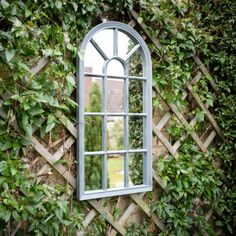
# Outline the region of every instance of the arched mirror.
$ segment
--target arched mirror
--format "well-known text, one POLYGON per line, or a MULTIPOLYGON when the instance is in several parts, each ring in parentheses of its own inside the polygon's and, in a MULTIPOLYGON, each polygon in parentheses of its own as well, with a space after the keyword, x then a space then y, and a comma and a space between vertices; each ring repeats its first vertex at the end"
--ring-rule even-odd
POLYGON ((78 53, 77 70, 77 79, 78 83, 77 92, 77 101, 79 105, 77 116, 78 121, 77 144, 78 167, 77 168, 77 195, 80 200, 106 197, 127 194, 149 191, 152 189, 152 130, 151 126, 152 112, 152 91, 151 60, 149 51, 142 37, 132 28, 125 24, 117 22, 107 22, 99 25, 92 29, 85 37, 81 45, 78 53))

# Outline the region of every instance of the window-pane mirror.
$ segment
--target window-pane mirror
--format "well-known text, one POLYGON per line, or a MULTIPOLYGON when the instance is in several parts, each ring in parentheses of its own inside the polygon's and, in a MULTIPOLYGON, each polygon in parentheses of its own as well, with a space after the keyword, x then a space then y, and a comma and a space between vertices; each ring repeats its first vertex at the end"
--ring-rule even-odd
POLYGON ((129 26, 118 22, 108 22, 97 26, 88 33, 83 41, 78 54, 79 63, 78 66, 78 73, 77 100, 79 104, 78 111, 78 136, 77 140, 78 160, 78 170, 77 174, 78 182, 78 196, 80 200, 97 198, 148 191, 152 189, 151 164, 151 145, 152 139, 151 118, 152 114, 151 99, 152 92, 151 67, 150 55, 147 47, 141 36, 129 26))

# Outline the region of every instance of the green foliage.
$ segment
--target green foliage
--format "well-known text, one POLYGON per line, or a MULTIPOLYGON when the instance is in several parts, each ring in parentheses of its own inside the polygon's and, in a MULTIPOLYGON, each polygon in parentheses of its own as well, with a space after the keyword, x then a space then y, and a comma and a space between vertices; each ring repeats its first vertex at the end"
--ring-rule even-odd
POLYGON ((201 3, 204 1, 197 0, 198 4, 201 5, 201 21, 199 22, 204 29, 211 33, 214 39, 209 45, 210 51, 207 60, 210 67, 214 74, 214 78, 217 82, 221 90, 221 93, 218 97, 217 102, 215 105, 215 114, 218 122, 224 131, 223 133, 225 140, 222 142, 218 142, 218 146, 216 156, 220 157, 225 171, 225 184, 222 192, 222 196, 218 208, 218 213, 217 224, 228 229, 228 234, 235 234, 236 230, 236 223, 235 208, 234 206, 236 201, 235 190, 236 183, 235 180, 235 136, 236 124, 235 120, 236 106, 236 102, 235 98, 236 92, 235 88, 236 76, 236 34, 235 30, 236 16, 235 18, 236 5, 235 1, 215 1, 209 0, 206 5, 201 3))
MULTIPOLYGON (((95 151, 102 150, 102 116, 89 116, 85 118, 85 151, 95 151)), ((102 159, 100 155, 96 156, 89 156, 85 157, 85 179, 86 187, 85 185, 86 190, 101 189, 102 179, 102 159)), ((91 91, 89 97, 89 103, 88 107, 86 111, 89 112, 97 112, 101 111, 102 107, 102 99, 100 89, 97 83, 93 82, 92 84, 91 91)))
MULTIPOLYGON (((214 210, 213 226, 224 230, 227 235, 235 234, 236 223, 235 210, 235 106, 236 55, 235 18, 236 5, 234 1, 207 0, 184 1, 146 0, 103 0, 99 1, 91 0, 68 1, 58 0, 32 1, 0 0, 0 62, 1 66, 0 85, 0 95, 9 92, 15 95, 1 103, 0 109, 7 114, 0 122, 0 234, 4 234, 8 224, 21 222, 28 227, 27 234, 38 235, 75 235, 75 230, 82 227, 82 217, 79 206, 71 198, 66 200, 63 193, 71 194, 71 190, 55 184, 49 185, 37 182, 36 177, 31 172, 31 163, 26 157, 26 151, 29 139, 37 128, 42 137, 53 131, 59 122, 55 116, 57 111, 61 111, 75 121, 75 107, 73 91, 76 86, 74 76, 76 70, 75 63, 77 47, 87 31, 102 18, 128 20, 127 10, 133 8, 140 12, 138 21, 144 23, 151 35, 159 39, 163 47, 157 50, 152 44, 148 45, 153 51, 153 83, 163 91, 166 101, 175 103, 180 109, 192 106, 188 100, 183 98, 184 84, 195 76, 195 67, 191 56, 198 54, 210 71, 221 90, 221 94, 214 96, 208 84, 208 78, 203 76, 194 89, 205 103, 209 105, 222 129, 225 141, 219 141, 209 154, 202 154, 193 143, 189 135, 192 130, 187 130, 173 120, 167 128, 172 145, 183 133, 188 136, 178 151, 180 159, 176 160, 171 156, 159 159, 154 166, 166 184, 166 191, 152 205, 152 214, 163 220, 168 231, 159 235, 192 235, 194 231, 201 235, 214 235, 212 228, 205 220, 204 213, 210 209, 214 210), (49 66, 36 75, 31 71, 41 57, 49 58, 49 66), (217 158, 221 158, 223 174, 216 170, 213 161, 217 158), (12 128, 16 117, 23 136, 12 128)), ((94 124, 101 124, 101 118, 87 120, 90 127, 86 131, 96 139, 95 143, 86 143, 87 147, 98 150, 101 143, 97 134, 102 130, 94 124)), ((105 221, 105 216, 101 215, 94 220, 92 225, 88 230, 88 235, 104 235, 108 227, 105 221)), ((128 229, 127 235, 152 235, 156 228, 147 223, 135 224, 128 229)), ((89 161, 88 170, 94 174, 89 176, 96 186, 100 186, 101 161, 97 158, 89 161)), ((139 96, 141 95, 140 85, 133 83, 130 90, 130 105, 135 109, 141 109, 139 96)), ((139 121, 133 120, 130 124, 133 132, 130 132, 131 144, 134 148, 140 146, 142 131, 136 128, 139 121)), ((143 165, 140 158, 136 158, 130 167, 133 182, 138 184, 142 176, 138 170, 143 165)), ((202 125, 206 119, 205 114, 198 108, 187 114, 189 120, 196 114, 202 125)), ((95 92, 95 97, 91 98, 91 107, 98 108, 99 93, 95 92)), ((162 108, 162 102, 154 98, 155 107, 162 108)), ((195 125, 196 130, 201 129, 195 125)))
POLYGON ((220 197, 221 190, 220 187, 222 185, 220 172, 214 167, 212 154, 206 155, 201 152, 193 143, 186 143, 188 142, 182 144, 179 157, 177 160, 171 156, 167 158, 162 157, 157 161, 156 166, 158 172, 166 184, 166 189, 167 193, 162 196, 159 201, 153 204, 152 210, 157 216, 166 221, 167 220, 171 235, 192 235, 195 228, 202 231, 202 232, 211 230, 209 225, 205 221, 203 216, 206 209, 214 208, 220 197))

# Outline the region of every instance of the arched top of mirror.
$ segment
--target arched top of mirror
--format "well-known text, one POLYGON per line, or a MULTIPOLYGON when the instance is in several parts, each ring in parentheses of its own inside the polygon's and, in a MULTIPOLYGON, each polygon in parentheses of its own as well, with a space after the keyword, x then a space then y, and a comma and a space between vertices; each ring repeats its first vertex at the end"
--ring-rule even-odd
POLYGON ((150 60, 150 56, 149 52, 145 43, 138 33, 130 27, 122 23, 116 22, 108 22, 99 25, 92 31, 87 35, 81 46, 80 52, 79 54, 84 64, 84 71, 94 74, 98 74, 100 75, 104 74, 104 68, 107 61, 110 61, 109 66, 107 69, 107 75, 124 75, 124 71, 125 69, 120 66, 118 61, 113 61, 114 58, 119 58, 125 62, 127 70, 127 74, 130 76, 145 76, 145 71, 144 64, 150 60))

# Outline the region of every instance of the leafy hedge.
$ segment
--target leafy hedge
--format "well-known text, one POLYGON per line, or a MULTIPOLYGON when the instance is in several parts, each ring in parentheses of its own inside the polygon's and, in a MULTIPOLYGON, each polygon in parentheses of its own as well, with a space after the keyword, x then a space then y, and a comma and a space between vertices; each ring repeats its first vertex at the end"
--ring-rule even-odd
MULTIPOLYGON (((145 23, 153 36, 159 38, 163 47, 160 51, 150 44, 150 48, 154 49, 153 60, 153 72, 154 84, 165 91, 166 100, 173 102, 180 108, 189 107, 191 102, 182 99, 182 92, 185 87, 185 82, 191 79, 195 74, 192 56, 198 54, 207 66, 221 90, 219 95, 215 96, 208 86, 208 79, 203 76, 198 86, 194 88, 215 115, 224 133, 225 142, 218 141, 207 155, 200 152, 189 136, 178 151, 180 156, 177 162, 171 155, 167 158, 162 157, 153 165, 166 183, 166 191, 152 205, 152 213, 165 222, 168 232, 161 235, 192 235, 195 231, 200 235, 206 232, 210 235, 219 234, 219 229, 229 235, 234 234, 236 225, 235 208, 235 118, 235 63, 235 16, 236 4, 232 1, 208 0, 182 1, 124 0, 120 1, 106 0, 97 1, 93 0, 67 1, 60 0, 30 1, 14 1, 0 0, 0 60, 1 66, 0 93, 10 92, 16 95, 4 101, 1 107, 6 114, 6 118, 0 120, 0 232, 5 235, 10 227, 24 226, 25 230, 31 234, 44 235, 73 235, 76 229, 82 228, 82 219, 81 208, 72 198, 64 199, 63 194, 70 193, 70 189, 56 184, 50 185, 37 183, 35 175, 31 171, 30 160, 26 158, 29 141, 35 127, 39 129, 41 137, 53 133, 59 122, 55 116, 56 111, 62 111, 76 122, 75 115, 76 105, 73 98, 76 51, 85 33, 94 25, 100 22, 103 17, 127 22, 129 18, 128 9, 133 8, 140 13, 138 20, 145 23), (50 57, 50 65, 36 76, 28 70, 42 57, 50 57), (210 209, 214 209, 213 222, 209 223, 205 220, 203 213, 210 209), (15 116, 24 135, 20 135, 11 128, 15 116), (219 171, 212 163, 218 157, 223 163, 223 170, 219 171), (47 120, 42 124, 41 119, 47 120)), ((129 235, 153 235, 158 232, 150 221, 142 225, 135 224, 127 230, 129 235)), ((168 129, 171 139, 174 140, 184 133, 188 135, 190 131, 181 126, 173 119, 168 129)), ((89 235, 103 235, 107 227, 101 215, 89 230, 89 235)), ((193 128, 200 133, 204 130, 205 115, 200 109, 193 109, 188 116, 189 120, 197 113, 201 123, 193 128)), ((159 99, 154 98, 155 109, 162 109, 159 99)))

